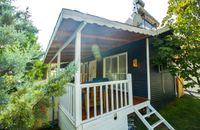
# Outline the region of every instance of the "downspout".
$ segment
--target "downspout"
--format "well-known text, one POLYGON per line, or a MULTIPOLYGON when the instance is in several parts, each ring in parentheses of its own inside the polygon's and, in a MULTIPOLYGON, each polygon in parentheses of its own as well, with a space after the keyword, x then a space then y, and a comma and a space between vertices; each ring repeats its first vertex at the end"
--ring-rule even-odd
POLYGON ((54 115, 55 111, 54 113, 54 107, 55 101, 54 100, 54 96, 52 96, 52 128, 54 128, 54 115))

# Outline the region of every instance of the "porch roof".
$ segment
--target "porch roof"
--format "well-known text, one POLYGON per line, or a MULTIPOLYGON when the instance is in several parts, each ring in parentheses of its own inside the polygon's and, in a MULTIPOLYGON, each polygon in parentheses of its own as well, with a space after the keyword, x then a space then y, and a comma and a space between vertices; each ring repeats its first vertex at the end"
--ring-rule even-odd
MULTIPOLYGON (((99 48, 101 52, 107 51, 113 48, 116 48, 124 45, 128 43, 142 39, 149 36, 153 36, 157 34, 154 30, 148 30, 128 25, 127 24, 114 21, 110 21, 110 20, 91 15, 82 13, 74 10, 64 9, 62 9, 62 10, 59 17, 48 45, 44 59, 45 63, 54 62, 56 62, 56 60, 55 56, 60 48, 61 48, 70 37, 83 22, 86 23, 86 24, 81 33, 81 57, 83 58, 88 56, 92 54, 92 46, 96 44, 99 48), (55 58, 54 60, 51 59, 55 58)), ((62 50, 61 55, 61 62, 68 62, 74 59, 75 49, 74 44, 75 40, 73 40, 62 50)))

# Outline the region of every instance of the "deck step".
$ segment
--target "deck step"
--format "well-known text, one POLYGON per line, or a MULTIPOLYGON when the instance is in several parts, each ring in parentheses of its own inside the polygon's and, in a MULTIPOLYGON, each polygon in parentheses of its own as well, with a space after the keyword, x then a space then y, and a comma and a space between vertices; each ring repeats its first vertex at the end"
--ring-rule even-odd
POLYGON ((148 129, 149 130, 154 130, 154 128, 155 128, 161 124, 163 123, 165 126, 171 130, 175 130, 160 114, 151 106, 149 101, 145 101, 147 102, 144 102, 135 106, 134 107, 135 112, 136 114, 148 129), (152 125, 146 120, 146 117, 149 117, 153 115, 155 115, 159 120, 155 123, 152 125), (145 108, 149 110, 151 112, 149 113, 148 113, 144 115, 141 114, 140 110, 142 109, 145 108))
POLYGON ((150 116, 154 114, 156 111, 153 111, 144 115, 142 116, 145 118, 150 116))
POLYGON ((159 125, 164 122, 164 120, 160 120, 158 121, 152 125, 152 128, 154 128, 158 126, 159 125))

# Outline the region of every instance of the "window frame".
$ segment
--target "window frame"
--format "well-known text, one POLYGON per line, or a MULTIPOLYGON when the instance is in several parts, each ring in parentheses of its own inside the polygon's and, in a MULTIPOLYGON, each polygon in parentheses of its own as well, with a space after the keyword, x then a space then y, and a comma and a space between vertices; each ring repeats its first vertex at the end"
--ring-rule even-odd
POLYGON ((108 56, 103 58, 103 77, 106 78, 106 60, 109 59, 110 59, 110 60, 111 64, 110 62, 110 68, 112 71, 112 60, 111 59, 113 58, 117 58, 117 73, 119 73, 119 57, 123 55, 125 55, 126 63, 126 67, 125 65, 126 72, 124 73, 128 74, 128 53, 126 52, 122 52, 124 53, 120 53, 113 55, 108 56))

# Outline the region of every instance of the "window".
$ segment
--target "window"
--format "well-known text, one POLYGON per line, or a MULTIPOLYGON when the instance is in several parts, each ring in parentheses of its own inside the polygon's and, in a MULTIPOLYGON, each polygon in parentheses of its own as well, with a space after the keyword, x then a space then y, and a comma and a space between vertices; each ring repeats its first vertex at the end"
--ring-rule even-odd
POLYGON ((127 53, 122 53, 120 54, 119 54, 111 56, 104 58, 104 77, 109 79, 110 80, 121 80, 126 79, 127 69, 127 53))

